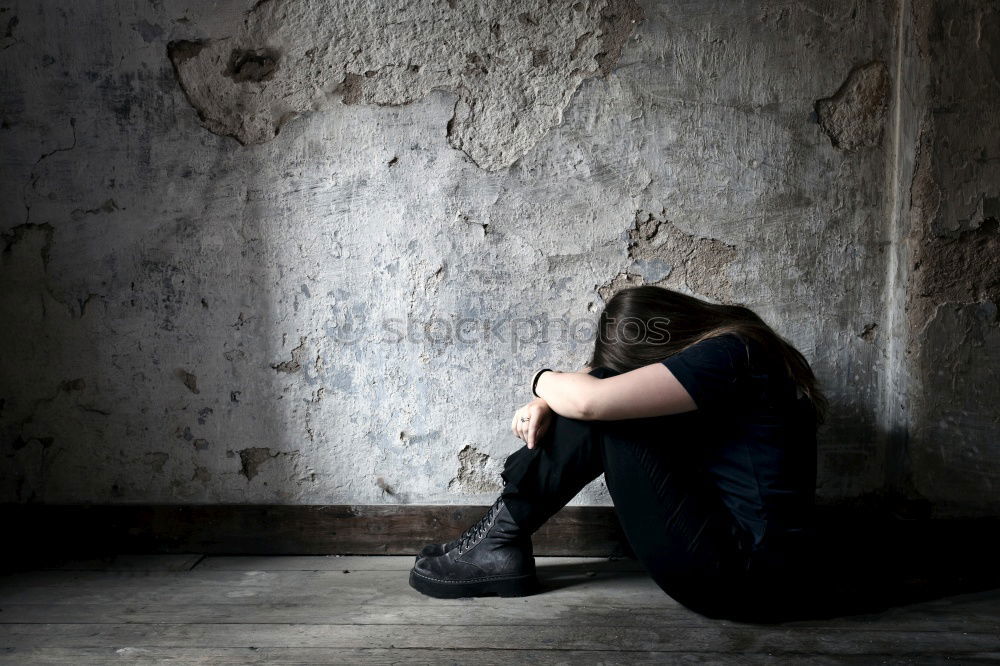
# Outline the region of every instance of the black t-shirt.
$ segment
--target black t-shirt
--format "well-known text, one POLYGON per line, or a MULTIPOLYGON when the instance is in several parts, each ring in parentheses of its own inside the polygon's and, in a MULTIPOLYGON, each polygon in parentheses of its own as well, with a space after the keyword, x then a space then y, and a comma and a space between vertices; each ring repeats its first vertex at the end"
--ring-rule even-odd
POLYGON ((710 483, 719 490, 722 500, 738 522, 754 537, 753 550, 783 549, 815 534, 814 507, 816 476, 816 421, 811 405, 805 397, 797 399, 795 386, 778 361, 769 360, 757 342, 734 333, 727 333, 698 343, 662 361, 688 392, 698 407, 688 422, 692 432, 698 432, 698 440, 689 444, 696 447, 710 483))

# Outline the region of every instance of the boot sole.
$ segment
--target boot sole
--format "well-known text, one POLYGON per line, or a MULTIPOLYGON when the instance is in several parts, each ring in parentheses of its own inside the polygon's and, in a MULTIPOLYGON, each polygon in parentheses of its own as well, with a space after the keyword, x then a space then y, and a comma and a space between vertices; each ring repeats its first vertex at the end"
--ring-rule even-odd
POLYGON ((532 574, 514 577, 510 576, 478 579, 474 582, 450 581, 430 578, 411 570, 409 578, 409 583, 411 587, 428 596, 445 599, 488 596, 511 597, 528 596, 538 591, 539 585, 536 575, 532 574))

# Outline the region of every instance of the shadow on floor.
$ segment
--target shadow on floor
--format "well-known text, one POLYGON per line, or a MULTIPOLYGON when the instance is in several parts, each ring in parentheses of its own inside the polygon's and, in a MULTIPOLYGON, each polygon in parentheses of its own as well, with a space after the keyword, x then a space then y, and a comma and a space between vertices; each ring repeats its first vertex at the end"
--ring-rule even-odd
POLYGON ((541 593, 550 592, 594 581, 595 579, 610 580, 617 582, 625 580, 648 580, 648 575, 637 560, 625 558, 605 559, 553 564, 547 563, 538 565, 537 573, 541 586, 541 593))
MULTIPOLYGON (((891 608, 956 595, 1000 588, 1000 521, 993 518, 958 519, 912 519, 875 514, 862 510, 828 512, 821 516, 817 555, 812 572, 817 590, 816 601, 803 615, 825 617, 882 612, 891 608)), ((788 620, 796 619, 792 611, 788 620)))
MULTIPOLYGON (((881 613, 895 608, 952 596, 1000 588, 1000 522, 996 519, 906 519, 874 515, 868 511, 839 511, 822 515, 816 552, 805 571, 784 597, 770 588, 758 590, 749 609, 717 611, 688 607, 709 617, 759 624, 788 623, 881 613)), ((598 563, 586 562, 540 566, 538 572, 544 593, 591 581, 596 577, 618 581, 647 577, 637 560, 626 557, 598 563)))

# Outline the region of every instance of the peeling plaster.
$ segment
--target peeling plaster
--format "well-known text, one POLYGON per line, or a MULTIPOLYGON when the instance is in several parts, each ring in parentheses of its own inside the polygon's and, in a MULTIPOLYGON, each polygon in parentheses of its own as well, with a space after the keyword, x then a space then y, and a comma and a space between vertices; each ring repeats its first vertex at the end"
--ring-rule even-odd
POLYGON ((258 474, 262 465, 284 453, 279 451, 272 452, 270 448, 266 447, 251 447, 237 451, 241 464, 240 472, 249 481, 253 480, 258 474))
POLYGON ((197 379, 196 375, 187 371, 182 368, 177 368, 175 371, 175 375, 179 378, 187 389, 194 394, 199 394, 200 392, 197 386, 197 379))
POLYGON ((597 288, 598 294, 605 303, 617 292, 625 288, 639 286, 646 284, 642 276, 636 274, 625 272, 621 272, 613 277, 611 280, 597 288))
POLYGON ((922 237, 918 242, 912 268, 909 315, 913 328, 919 331, 931 319, 937 306, 943 303, 963 303, 968 304, 982 302, 1000 303, 1000 224, 997 219, 991 218, 975 229, 963 231, 956 238, 922 237))
POLYGON ((271 367, 278 372, 287 373, 294 373, 300 370, 305 359, 305 349, 307 336, 300 336, 299 345, 291 350, 291 359, 277 363, 272 363, 271 367))
POLYGON ((147 452, 144 457, 145 462, 149 465, 154 473, 161 473, 165 465, 169 458, 168 454, 164 452, 147 452))
POLYGON ((10 8, 4 7, 0 9, 0 38, 0 50, 5 50, 19 41, 14 34, 19 23, 19 19, 17 15, 10 12, 14 11, 10 8))
POLYGON ((212 480, 213 476, 211 470, 205 466, 195 465, 191 480, 196 481, 204 485, 208 485, 212 480))
POLYGON ((912 226, 909 236, 911 255, 910 287, 907 292, 907 310, 911 329, 921 331, 933 317, 938 306, 943 303, 960 303, 971 304, 986 301, 1000 304, 1000 210, 995 202, 1000 201, 1000 190, 982 193, 978 198, 980 204, 969 218, 955 220, 957 209, 947 201, 935 167, 935 150, 939 150, 938 133, 932 116, 926 116, 921 126, 910 193, 912 226))
POLYGON ((598 288, 598 293, 605 302, 621 288, 650 284, 718 300, 732 298, 734 288, 726 271, 739 257, 736 247, 719 240, 686 232, 667 219, 665 209, 658 214, 638 210, 632 227, 627 230, 628 257, 631 262, 629 268, 598 288))
POLYGON ((867 342, 874 342, 878 334, 879 327, 877 323, 868 323, 858 335, 858 337, 867 342))
POLYGON ((43 269, 48 265, 55 229, 50 223, 22 223, 3 233, 2 236, 4 243, 3 253, 8 254, 13 250, 14 246, 27 242, 32 242, 32 236, 37 237, 41 242, 35 241, 35 244, 39 246, 39 252, 42 262, 43 269))
POLYGON ((918 48, 915 63, 925 77, 921 114, 914 124, 917 131, 906 241, 909 259, 905 318, 911 332, 906 350, 909 381, 907 459, 913 492, 936 506, 960 506, 975 513, 996 513, 1000 506, 996 490, 1000 481, 1000 383, 998 379, 1000 340, 1000 181, 1000 118, 995 111, 1000 102, 1000 50, 995 39, 984 38, 1000 30, 1000 7, 989 3, 918 0, 914 5, 913 27, 918 48))
POLYGON ((487 454, 480 451, 471 445, 466 444, 458 454, 459 468, 457 474, 448 484, 448 491, 462 493, 487 493, 499 491, 502 487, 495 461, 487 454))
POLYGON ((257 3, 230 35, 170 42, 168 52, 184 92, 206 128, 247 145, 271 141, 286 122, 301 114, 329 109, 335 102, 389 106, 412 103, 435 89, 451 90, 458 97, 446 130, 449 145, 468 154, 481 167, 492 172, 507 167, 526 153, 549 129, 561 123, 563 111, 584 79, 610 74, 626 41, 644 15, 634 0, 560 0, 554 3, 526 0, 503 3, 460 2, 444 3, 354 0, 332 12, 328 3, 317 0, 272 0, 257 3))
POLYGON ((863 148, 876 146, 881 142, 888 109, 891 78, 886 63, 875 61, 855 68, 838 91, 831 97, 818 100, 814 106, 821 127, 830 139, 833 146, 846 151, 853 151, 863 148))
POLYGON ((117 211, 122 210, 118 205, 113 198, 109 198, 100 205, 96 207, 88 209, 76 208, 71 213, 71 219, 78 221, 89 215, 97 215, 102 213, 109 214, 117 211))

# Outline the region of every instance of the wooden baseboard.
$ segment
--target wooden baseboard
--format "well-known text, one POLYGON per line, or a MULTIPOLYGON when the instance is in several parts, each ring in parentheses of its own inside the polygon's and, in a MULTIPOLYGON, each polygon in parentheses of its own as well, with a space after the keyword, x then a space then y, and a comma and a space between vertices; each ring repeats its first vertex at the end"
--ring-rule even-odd
MULTIPOLYGON (((421 505, 74 505, 0 504, 6 534, 20 554, 66 553, 83 554, 123 552, 142 553, 339 554, 390 555, 415 554, 426 544, 453 539, 482 516, 488 506, 421 505)), ((552 556, 612 556, 628 550, 612 507, 582 507, 568 506, 551 519, 532 537, 536 554, 552 556)))
MULTIPOLYGON (((419 551, 425 544, 452 539, 480 518, 488 507, 464 505, 96 505, 0 504, 0 517, 7 546, 0 557, 30 562, 32 557, 126 553, 410 555, 419 551)), ((912 544, 912 551, 922 553, 959 551, 968 559, 982 558, 986 552, 1000 557, 1000 519, 987 517, 964 519, 905 519, 855 507, 820 507, 820 525, 832 543, 844 541, 872 542, 886 540, 912 544)), ((631 553, 612 507, 567 506, 532 536, 537 556, 617 556, 631 553)))

